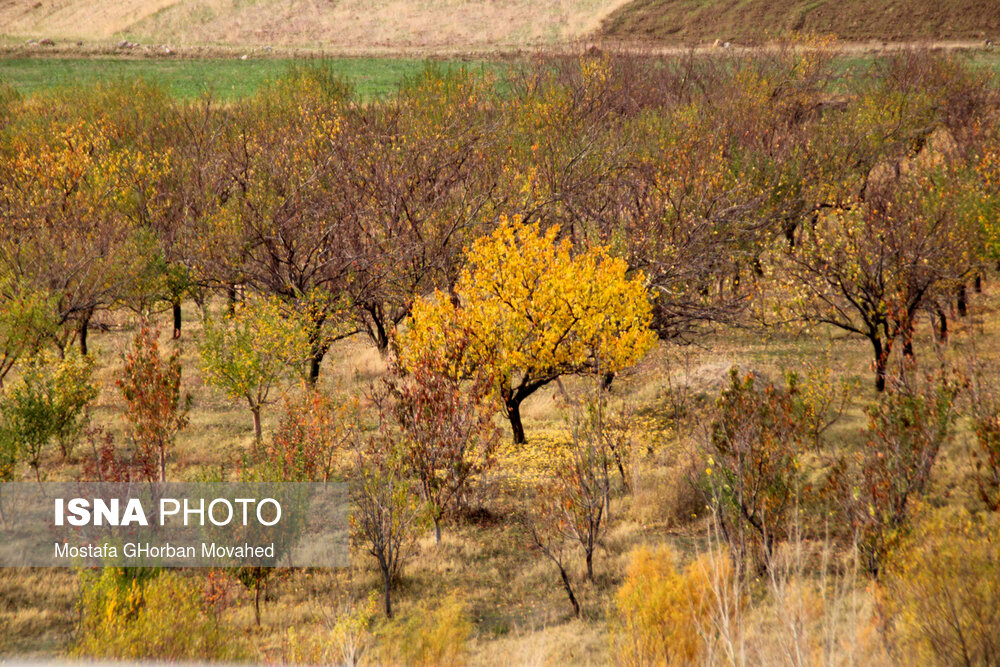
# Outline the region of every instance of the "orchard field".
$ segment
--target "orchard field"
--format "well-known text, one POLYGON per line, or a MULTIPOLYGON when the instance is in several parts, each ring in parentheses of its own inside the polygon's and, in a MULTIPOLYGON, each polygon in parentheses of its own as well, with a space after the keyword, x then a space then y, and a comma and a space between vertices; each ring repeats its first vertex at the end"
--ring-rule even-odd
POLYGON ((0 480, 348 480, 351 485, 351 567, 338 570, 0 570, 0 655, 18 657, 423 665, 999 664, 1000 658, 1000 296, 1000 107, 995 70, 963 56, 912 50, 845 64, 824 42, 805 41, 768 51, 661 57, 592 50, 582 57, 539 56, 516 68, 400 65, 405 77, 380 64, 356 87, 336 63, 297 63, 237 92, 169 92, 147 78, 66 87, 0 86, 0 480))

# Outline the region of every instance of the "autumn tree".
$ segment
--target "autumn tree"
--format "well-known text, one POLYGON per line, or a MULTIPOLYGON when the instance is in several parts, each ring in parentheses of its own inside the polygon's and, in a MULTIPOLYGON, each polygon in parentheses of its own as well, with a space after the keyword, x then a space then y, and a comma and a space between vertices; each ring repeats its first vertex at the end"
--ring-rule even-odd
POLYGON ((208 320, 201 345, 202 366, 208 383, 218 386, 233 400, 246 400, 252 414, 255 440, 258 445, 261 441, 261 409, 268 403, 271 389, 296 366, 306 361, 309 356, 310 344, 308 336, 298 319, 287 317, 276 298, 253 297, 234 313, 226 316, 218 321, 208 320))
POLYGON ((408 368, 423 349, 452 347, 455 340, 465 338, 470 341, 459 367, 466 373, 475 368, 489 368, 497 379, 496 392, 509 419, 515 444, 526 441, 519 411, 524 399, 563 374, 615 372, 637 362, 653 344, 655 337, 648 327, 651 309, 642 274, 628 278, 626 263, 609 255, 606 248, 598 247, 574 253, 568 239, 558 240, 558 227, 542 232, 538 226, 507 220, 493 234, 475 241, 467 252, 467 267, 460 276, 451 297, 441 292, 415 303, 412 324, 402 337, 402 360, 408 368))
POLYGON ((394 417, 400 428, 402 440, 409 464, 419 479, 421 496, 428 505, 433 524, 436 543, 440 543, 442 521, 447 511, 462 502, 472 480, 490 468, 500 434, 492 421, 497 410, 491 396, 493 387, 491 378, 485 369, 479 369, 468 382, 462 383, 453 370, 466 350, 462 340, 457 346, 446 349, 431 349, 418 359, 408 376, 394 378, 389 384, 394 403, 394 417))
POLYGON ((561 584, 572 607, 574 616, 579 617, 581 613, 581 606, 567 569, 569 566, 567 560, 569 543, 565 530, 565 517, 551 486, 542 485, 528 494, 526 509, 519 517, 520 523, 528 538, 530 546, 555 565, 559 573, 561 584))
POLYGON ((327 481, 340 468, 349 464, 346 460, 351 439, 354 435, 351 428, 353 405, 321 391, 307 384, 299 395, 286 397, 282 415, 270 441, 253 457, 256 464, 266 469, 263 479, 285 481, 327 481))
POLYGON ((155 331, 144 326, 136 335, 131 348, 124 354, 122 374, 116 382, 128 408, 124 416, 129 425, 132 438, 139 448, 148 450, 150 456, 155 456, 158 462, 160 482, 166 482, 166 465, 167 451, 172 445, 177 433, 187 425, 191 396, 181 392, 181 366, 178 349, 166 358, 161 357, 155 331))
POLYGON ((109 86, 87 91, 62 93, 26 103, 10 129, 8 174, 0 186, 0 204, 6 240, 0 249, 0 261, 5 271, 23 284, 50 293, 56 322, 63 328, 55 342, 63 349, 74 337, 86 355, 89 322, 96 311, 116 305, 145 270, 150 258, 141 224, 156 198, 157 175, 166 168, 167 157, 162 153, 141 150, 129 141, 128 130, 109 114, 96 112, 96 106, 121 111, 124 99, 137 96, 134 90, 109 86))
POLYGON ((345 285, 350 318, 384 355, 388 352, 396 326, 409 316, 414 300, 436 288, 445 289, 455 282, 460 268, 462 249, 494 214, 500 156, 492 78, 460 70, 444 72, 432 68, 403 86, 396 97, 367 104, 352 104, 344 114, 344 138, 333 147, 345 180, 350 183, 352 204, 343 218, 338 238, 340 252, 353 260, 345 285))
POLYGON ((406 562, 416 551, 416 538, 426 519, 426 505, 420 500, 417 485, 408 473, 408 465, 406 452, 391 422, 390 406, 386 404, 387 396, 376 393, 375 399, 379 422, 376 432, 357 436, 353 446, 354 478, 356 482, 351 491, 356 505, 350 519, 354 536, 375 560, 382 578, 384 611, 388 618, 393 614, 391 594, 406 562))
POLYGON ((608 529, 611 519, 609 512, 612 488, 610 471, 615 456, 606 429, 606 392, 597 384, 595 397, 584 405, 575 406, 571 418, 571 435, 565 459, 556 469, 553 485, 554 498, 561 508, 562 519, 557 526, 568 538, 578 543, 584 553, 587 579, 594 581, 594 555, 608 529))
POLYGON ((199 256, 205 271, 231 291, 242 283, 270 298, 277 299, 289 316, 301 318, 310 346, 310 379, 316 381, 322 360, 332 341, 355 332, 341 321, 343 288, 358 259, 344 252, 346 236, 342 222, 356 206, 334 147, 343 137, 343 109, 350 101, 350 88, 323 68, 300 68, 263 88, 257 95, 236 106, 226 124, 220 150, 223 174, 218 184, 222 202, 206 216, 199 256))
POLYGON ((971 268, 969 237, 954 208, 955 201, 946 187, 936 187, 934 175, 916 176, 898 185, 889 185, 877 196, 873 191, 864 205, 848 210, 837 210, 818 218, 814 225, 806 227, 796 248, 789 250, 785 257, 789 291, 786 305, 810 322, 829 325, 866 338, 872 345, 876 390, 885 389, 887 364, 895 344, 901 340, 906 354, 911 357, 914 326, 919 313, 943 290, 948 290, 967 276, 971 268))
POLYGON ((54 333, 55 325, 50 299, 47 293, 37 289, 12 276, 7 276, 6 280, 0 280, 0 389, 2 389, 4 380, 18 361, 25 356, 35 353, 46 338, 54 333))

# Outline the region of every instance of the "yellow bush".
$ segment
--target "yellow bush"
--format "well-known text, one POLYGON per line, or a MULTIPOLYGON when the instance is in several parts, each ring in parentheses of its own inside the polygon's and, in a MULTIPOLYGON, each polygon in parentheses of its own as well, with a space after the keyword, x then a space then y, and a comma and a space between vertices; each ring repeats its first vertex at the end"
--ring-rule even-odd
POLYGON ((942 509, 925 518, 895 553, 881 592, 884 612, 903 654, 915 656, 920 664, 963 665, 996 665, 1000 659, 1000 516, 996 513, 971 514, 967 511, 942 509))
POLYGON ((157 576, 149 571, 139 570, 139 576, 127 576, 121 569, 109 568, 84 583, 79 609, 81 616, 79 638, 73 651, 76 656, 117 659, 198 660, 235 660, 248 658, 246 646, 210 612, 203 608, 203 592, 196 582, 172 573, 157 576))
POLYGON ((381 663, 414 667, 446 667, 466 664, 468 644, 474 629, 463 603, 456 595, 451 595, 433 609, 423 604, 408 614, 385 625, 380 632, 381 648, 381 663))
POLYGON ((694 561, 683 571, 678 569, 675 555, 667 546, 653 550, 642 546, 632 556, 625 581, 615 594, 612 618, 612 635, 619 662, 624 665, 687 665, 695 662, 704 652, 704 633, 714 612, 714 585, 726 585, 732 576, 732 566, 728 558, 719 554, 707 554, 694 561))
POLYGON ((327 619, 327 631, 319 630, 314 627, 299 628, 292 626, 287 629, 282 644, 282 651, 279 662, 287 664, 361 665, 370 648, 372 641, 371 627, 377 614, 379 598, 374 592, 362 603, 345 602, 339 605, 334 616, 327 619))

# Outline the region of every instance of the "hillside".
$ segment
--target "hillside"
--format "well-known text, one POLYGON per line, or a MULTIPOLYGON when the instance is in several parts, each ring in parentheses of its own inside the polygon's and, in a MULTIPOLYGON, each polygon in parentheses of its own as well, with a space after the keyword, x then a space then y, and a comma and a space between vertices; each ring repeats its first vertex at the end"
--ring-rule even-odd
POLYGON ((625 0, 515 0, 437 0, 425 3, 419 0, 259 0, 251 3, 237 0, 125 0, 113 3, 90 0, 0 0, 0 35, 18 39, 84 40, 90 42, 127 40, 178 45, 238 45, 307 47, 341 51, 390 49, 505 48, 562 43, 594 32, 607 14, 623 4, 625 0))
POLYGON ((673 45, 693 45, 711 43, 716 39, 740 43, 759 43, 776 34, 793 30, 832 35, 849 42, 886 41, 902 42, 932 40, 996 40, 1000 35, 1000 2, 993 0, 746 0, 735 2, 724 0, 634 0, 611 13, 603 22, 600 33, 603 37, 627 42, 642 41, 673 45))

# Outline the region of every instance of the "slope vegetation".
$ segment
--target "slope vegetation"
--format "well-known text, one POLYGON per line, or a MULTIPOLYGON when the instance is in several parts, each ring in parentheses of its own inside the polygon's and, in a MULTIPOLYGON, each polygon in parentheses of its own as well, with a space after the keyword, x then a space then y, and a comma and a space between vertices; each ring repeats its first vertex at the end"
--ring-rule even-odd
POLYGON ((935 40, 996 40, 1000 35, 1000 3, 996 0, 738 0, 633 0, 610 14, 603 22, 599 33, 604 37, 624 41, 643 41, 674 45, 698 45, 719 40, 748 44, 761 43, 776 35, 794 30, 831 35, 850 42, 884 41, 901 42, 935 40))

